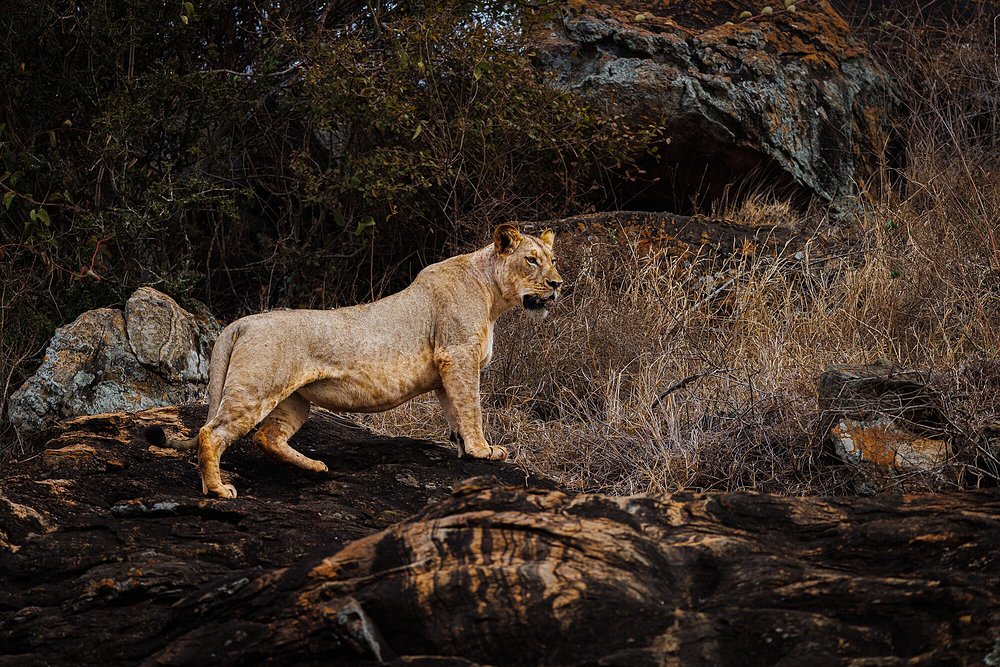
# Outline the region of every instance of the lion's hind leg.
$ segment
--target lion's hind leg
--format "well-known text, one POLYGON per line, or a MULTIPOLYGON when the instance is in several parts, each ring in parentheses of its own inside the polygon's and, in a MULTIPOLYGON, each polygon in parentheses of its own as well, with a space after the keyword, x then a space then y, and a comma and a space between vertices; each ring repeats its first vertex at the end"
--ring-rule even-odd
POLYGON ((203 493, 212 494, 224 498, 236 498, 236 491, 232 484, 223 484, 220 471, 220 458, 228 446, 247 433, 275 408, 280 401, 278 396, 266 397, 246 389, 246 385, 236 386, 227 385, 226 389, 215 414, 198 433, 198 463, 202 479, 203 493))
POLYGON ((288 443, 288 439, 298 431, 308 417, 311 403, 298 393, 294 393, 277 405, 263 421, 253 439, 271 459, 314 472, 328 472, 328 466, 323 462, 307 457, 294 449, 288 443))
POLYGON ((224 498, 235 498, 237 494, 234 485, 222 483, 220 468, 221 456, 230 444, 250 431, 259 419, 257 411, 245 403, 229 405, 224 397, 217 412, 198 433, 198 463, 202 481, 202 490, 204 494, 211 494, 224 498))

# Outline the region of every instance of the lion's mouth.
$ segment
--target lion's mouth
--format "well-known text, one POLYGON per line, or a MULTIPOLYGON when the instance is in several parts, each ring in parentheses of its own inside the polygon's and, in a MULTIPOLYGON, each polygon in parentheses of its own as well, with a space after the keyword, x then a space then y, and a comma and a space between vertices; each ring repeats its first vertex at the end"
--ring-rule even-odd
POLYGON ((544 297, 534 294, 530 294, 524 295, 522 300, 524 308, 531 310, 542 310, 547 309, 548 305, 557 298, 554 292, 550 296, 544 297))

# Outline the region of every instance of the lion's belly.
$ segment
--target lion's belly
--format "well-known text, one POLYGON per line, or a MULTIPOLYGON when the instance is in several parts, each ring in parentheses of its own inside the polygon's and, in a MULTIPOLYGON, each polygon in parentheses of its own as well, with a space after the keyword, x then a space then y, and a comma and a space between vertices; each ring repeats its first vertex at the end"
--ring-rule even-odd
POLYGON ((348 412, 378 412, 391 409, 417 396, 440 386, 440 377, 431 358, 411 360, 387 366, 372 365, 359 365, 345 369, 331 377, 312 382, 298 389, 298 393, 311 402, 330 410, 348 412))

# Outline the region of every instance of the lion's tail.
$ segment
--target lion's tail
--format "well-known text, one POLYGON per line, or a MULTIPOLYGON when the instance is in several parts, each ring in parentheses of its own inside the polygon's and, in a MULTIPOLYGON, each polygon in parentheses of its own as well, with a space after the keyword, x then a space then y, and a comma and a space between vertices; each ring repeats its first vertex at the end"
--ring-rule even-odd
MULTIPOLYGON (((213 348, 209 369, 209 378, 208 395, 209 401, 207 421, 211 420, 215 414, 221 401, 233 347, 240 331, 238 326, 230 325, 221 332, 213 348)), ((198 433, 187 439, 180 439, 168 438, 163 428, 157 424, 146 428, 143 433, 144 437, 150 444, 161 447, 168 447, 180 450, 189 450, 195 448, 198 443, 198 433)))
POLYGON ((189 439, 177 439, 167 438, 164 429, 158 425, 153 425, 144 429, 143 436, 149 444, 161 447, 168 447, 180 450, 189 450, 195 448, 198 442, 197 434, 189 439))

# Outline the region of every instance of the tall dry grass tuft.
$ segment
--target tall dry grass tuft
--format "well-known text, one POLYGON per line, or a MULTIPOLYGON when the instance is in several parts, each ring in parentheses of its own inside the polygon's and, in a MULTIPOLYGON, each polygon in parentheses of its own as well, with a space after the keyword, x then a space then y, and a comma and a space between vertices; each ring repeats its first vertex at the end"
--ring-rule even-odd
MULTIPOLYGON (((912 25, 876 36, 874 47, 899 85, 907 143, 901 186, 868 198, 848 244, 835 247, 807 241, 798 253, 690 261, 638 253, 636 241, 622 232, 572 240, 559 251, 571 291, 554 316, 537 325, 518 315, 499 324, 494 365, 483 375, 488 438, 512 449, 515 462, 575 488, 620 493, 673 491, 679 489, 747 489, 794 494, 854 493, 857 471, 836 463, 824 445, 826 421, 817 404, 815 383, 828 364, 885 362, 930 370, 952 424, 958 475, 898 478, 898 488, 970 487, 1000 473, 1000 465, 981 434, 1000 419, 1000 78, 996 36, 988 17, 981 16, 962 26, 912 25)), ((419 401, 368 420, 381 431, 441 437, 446 431, 434 402, 419 401)), ((772 202, 748 201, 727 216, 743 224, 800 227, 795 213, 772 202)))

